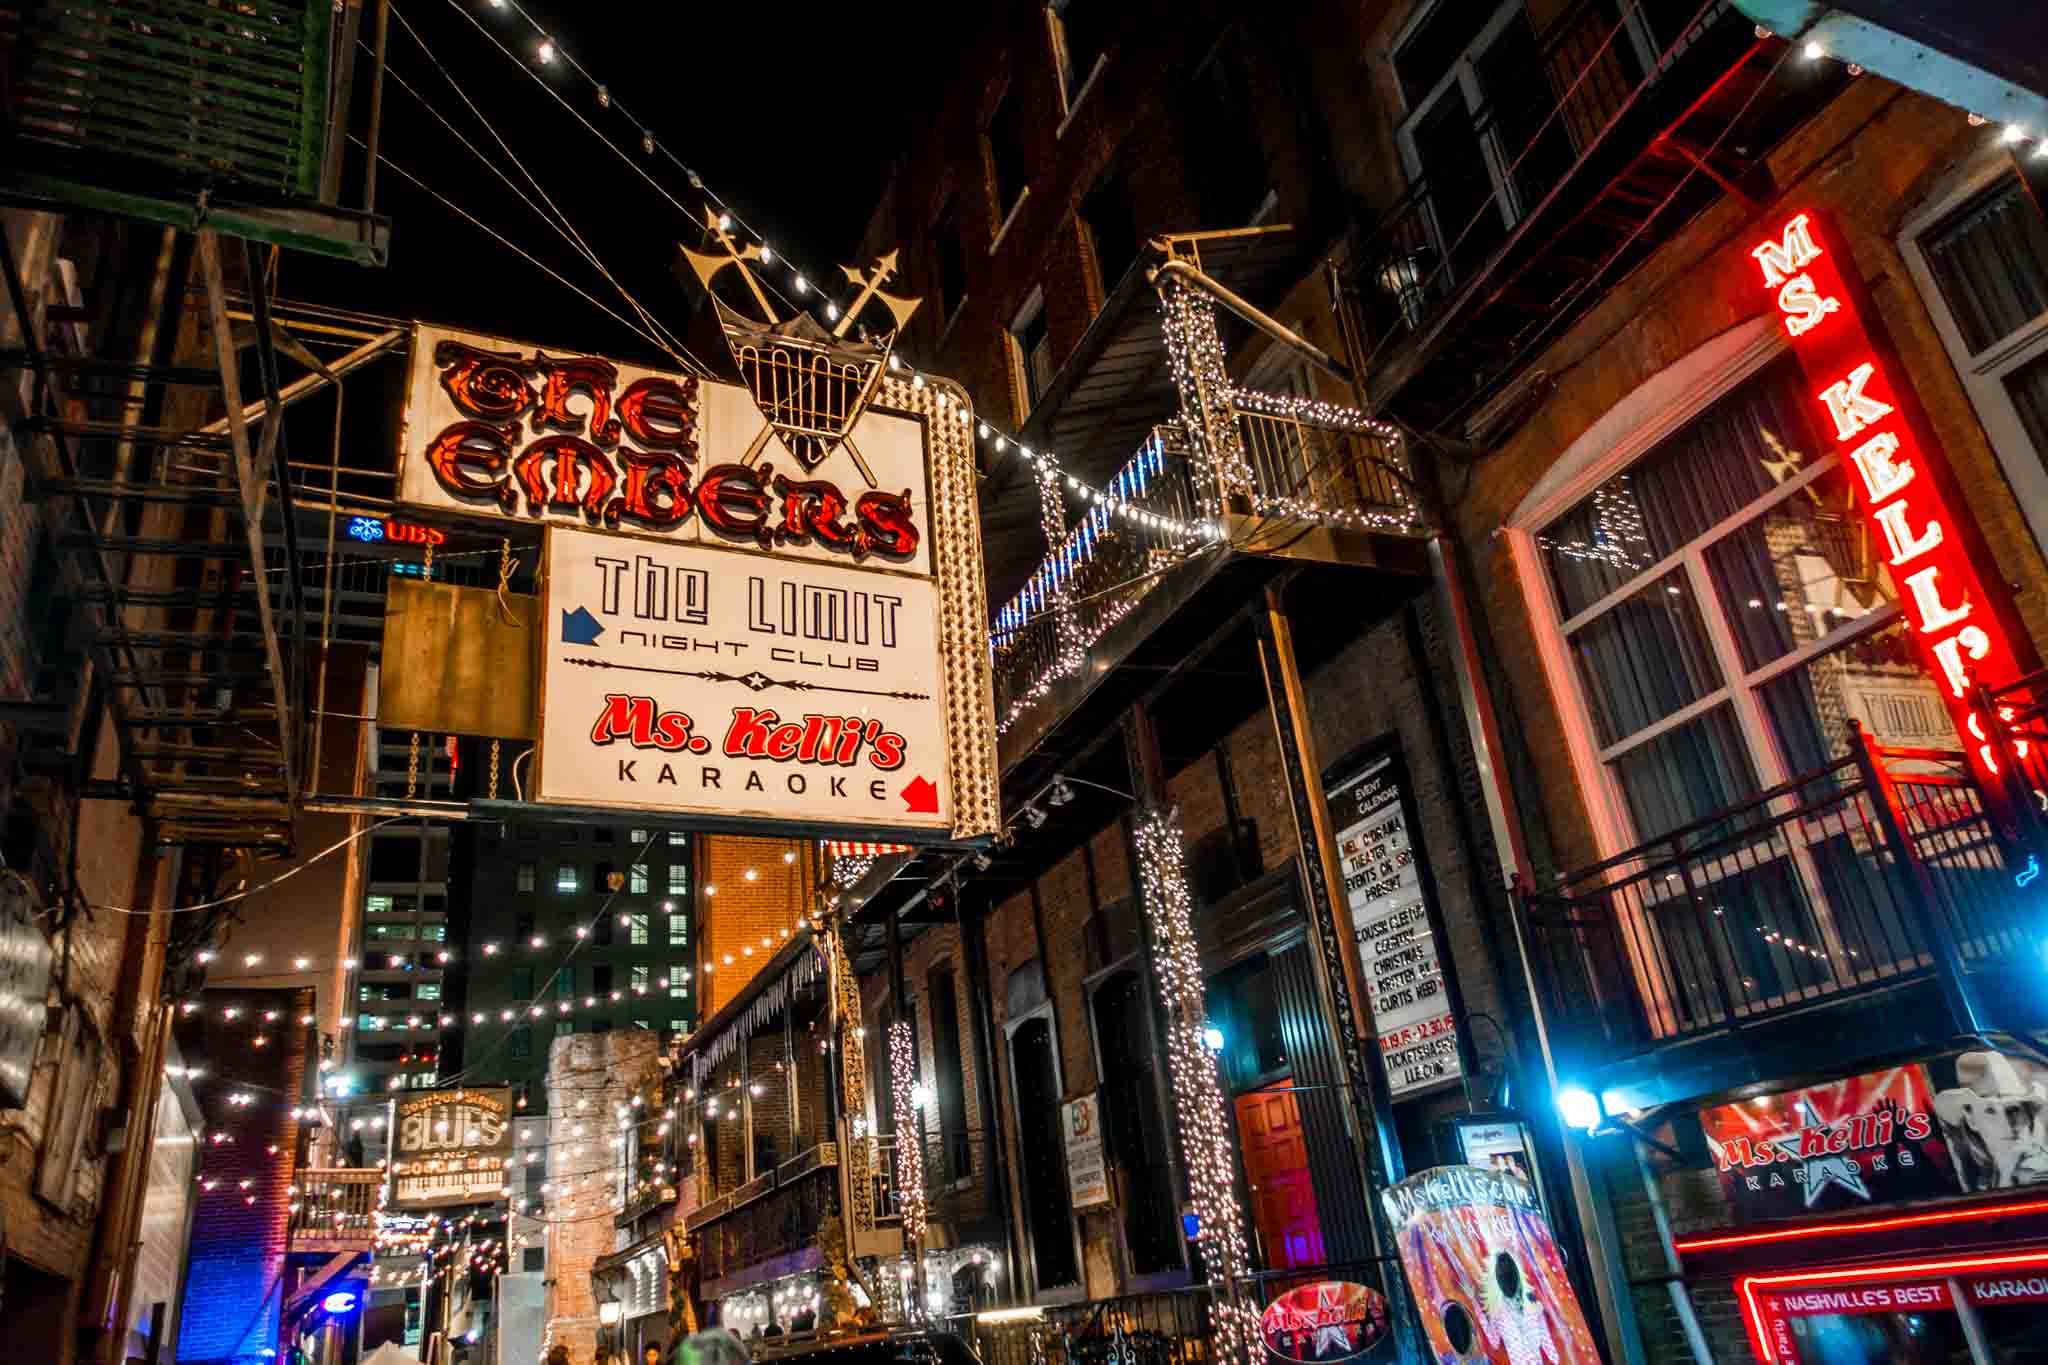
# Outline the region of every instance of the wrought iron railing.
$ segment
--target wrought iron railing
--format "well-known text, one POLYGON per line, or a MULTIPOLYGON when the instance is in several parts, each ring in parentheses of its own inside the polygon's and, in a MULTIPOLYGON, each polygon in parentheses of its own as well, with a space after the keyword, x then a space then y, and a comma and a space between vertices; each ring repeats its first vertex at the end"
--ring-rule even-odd
POLYGON ((727 1196, 694 1212, 685 1222, 697 1236, 700 1272, 707 1279, 727 1275, 774 1257, 796 1251, 814 1242, 824 1217, 838 1211, 837 1166, 820 1165, 803 1174, 778 1182, 772 1172, 746 1188, 751 1193, 744 1202, 727 1196))
POLYGON ((2010 860, 1960 752, 1878 747, 1858 728, 1852 754, 1523 896, 1534 962, 1553 1030, 1585 1055, 1616 1059, 1862 991, 2009 960, 2030 948, 2033 933, 2017 913, 2010 860))
MULTIPOLYGON (((968 1314, 946 1318, 945 1325, 972 1344, 984 1365, 1206 1365, 1215 1358, 1212 1320, 1221 1291, 1217 1284, 1199 1283, 1172 1289, 1069 1304, 1045 1305, 1042 1318, 989 1322, 968 1314)), ((1400 1274, 1391 1260, 1294 1268, 1251 1275, 1238 1282, 1239 1302, 1258 1312, 1291 1289, 1328 1280, 1361 1284, 1384 1294, 1387 1276, 1400 1274)), ((1312 1359, 1313 1342, 1300 1342, 1293 1359, 1312 1359)), ((1393 1328, 1390 1320, 1377 1323, 1383 1341, 1393 1328)))
POLYGON ((1152 591, 1162 575, 1210 543, 1180 529, 1200 521, 1200 503, 1184 440, 1176 427, 1157 427, 1136 456, 1104 487, 1114 503, 1093 504, 1019 593, 999 613, 991 639, 996 675, 996 712, 999 728, 1006 728, 1062 677, 1077 671, 1087 649, 1152 591))
POLYGON ((359 1241, 367 1246, 376 1238, 376 1216, 386 1175, 375 1168, 310 1168, 301 1170, 292 1189, 288 1226, 292 1241, 359 1241))

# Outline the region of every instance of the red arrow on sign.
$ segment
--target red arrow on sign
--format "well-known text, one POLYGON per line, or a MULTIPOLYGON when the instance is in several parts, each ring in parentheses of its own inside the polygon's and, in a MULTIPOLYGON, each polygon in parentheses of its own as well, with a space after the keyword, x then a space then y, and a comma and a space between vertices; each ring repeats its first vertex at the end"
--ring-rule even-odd
POLYGON ((938 813, 938 788, 925 776, 918 776, 905 785, 900 794, 906 801, 909 813, 938 813))

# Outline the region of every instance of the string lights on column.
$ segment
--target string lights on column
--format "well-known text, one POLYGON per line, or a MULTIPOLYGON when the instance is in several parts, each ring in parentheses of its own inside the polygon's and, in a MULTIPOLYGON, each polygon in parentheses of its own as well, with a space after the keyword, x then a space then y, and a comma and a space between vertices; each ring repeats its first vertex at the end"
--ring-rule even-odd
POLYGON ((1242 1216, 1235 1197, 1231 1125, 1218 1076, 1216 1057, 1204 1038, 1207 1025, 1204 978, 1191 920, 1192 901, 1186 880, 1184 842, 1177 810, 1154 810, 1137 825, 1136 838, 1145 909, 1151 927, 1167 1021, 1168 1051, 1185 1161, 1200 1228, 1199 1241, 1210 1280, 1224 1290, 1215 1310, 1218 1360, 1251 1361, 1257 1340, 1254 1312, 1236 1293, 1235 1284, 1250 1272, 1242 1216))
POLYGON ((892 1094, 896 1123, 897 1191, 906 1246, 921 1245, 927 1230, 927 1214, 921 1117, 916 1106, 915 1059, 911 1025, 907 1020, 896 1020, 890 1027, 889 1036, 892 1094))

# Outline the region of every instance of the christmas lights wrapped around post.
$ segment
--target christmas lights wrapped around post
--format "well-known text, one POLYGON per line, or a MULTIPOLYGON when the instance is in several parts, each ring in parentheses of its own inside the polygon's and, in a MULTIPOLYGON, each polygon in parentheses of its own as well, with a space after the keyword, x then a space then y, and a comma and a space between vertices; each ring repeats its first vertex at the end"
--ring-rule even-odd
POLYGON ((1042 526, 1047 548, 1047 580, 1051 589, 1055 636, 1055 661, 1047 679, 1079 673, 1085 660, 1085 650, 1072 602, 1071 569, 1062 570, 1060 552, 1066 539, 1064 498, 1060 490, 1058 471, 1048 463, 1040 468, 1038 477, 1042 526))
POLYGON ((1230 1118, 1218 1076, 1216 1057, 1203 1036, 1207 1023, 1204 979, 1191 921, 1192 903, 1186 880, 1184 843, 1177 809, 1153 810, 1139 823, 1135 834, 1146 914, 1149 922, 1167 1022, 1168 1053, 1187 1173, 1200 1226, 1199 1240, 1207 1273, 1221 1290, 1216 1304, 1217 1361, 1250 1362, 1258 1342, 1255 1310, 1242 1297, 1238 1282, 1250 1273, 1242 1214, 1236 1200, 1230 1118))
POLYGON ((927 1221, 921 1117, 915 1106, 915 1062, 910 1021, 898 1020, 890 1025, 889 1040, 892 1092, 896 1124, 897 1189, 906 1248, 915 1252, 925 1238, 927 1221))
POLYGON ((1214 519, 1227 511, 1250 511, 1256 484, 1229 401, 1233 388, 1228 372, 1213 302, 1183 285, 1162 281, 1160 288, 1165 317, 1164 331, 1170 367, 1180 400, 1181 418, 1193 449, 1207 464, 1214 485, 1198 487, 1206 515, 1214 519))

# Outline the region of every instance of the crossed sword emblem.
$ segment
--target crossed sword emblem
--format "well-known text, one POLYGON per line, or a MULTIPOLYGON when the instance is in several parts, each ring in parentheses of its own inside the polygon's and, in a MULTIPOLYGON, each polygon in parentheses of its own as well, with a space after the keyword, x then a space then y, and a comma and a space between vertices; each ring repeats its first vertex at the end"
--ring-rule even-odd
MULTIPOLYGON (((736 244, 717 211, 706 207, 706 228, 723 252, 722 257, 680 248, 709 293, 716 276, 729 267, 738 267, 753 300, 770 328, 785 320, 778 317, 751 264, 763 258, 763 249, 755 243, 736 244)), ((878 258, 867 272, 842 264, 841 270, 860 291, 853 303, 841 312, 829 334, 835 341, 843 341, 856 320, 871 303, 878 299, 890 310, 897 331, 905 324, 922 301, 897 297, 884 291, 882 286, 897 277, 899 252, 894 248, 878 258)), ((764 413, 764 423, 739 462, 751 468, 760 457, 777 424, 764 413)), ((871 490, 880 486, 871 468, 847 432, 838 437, 871 490)))

